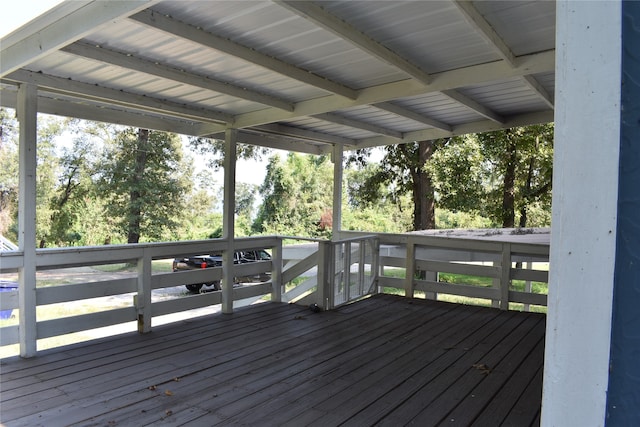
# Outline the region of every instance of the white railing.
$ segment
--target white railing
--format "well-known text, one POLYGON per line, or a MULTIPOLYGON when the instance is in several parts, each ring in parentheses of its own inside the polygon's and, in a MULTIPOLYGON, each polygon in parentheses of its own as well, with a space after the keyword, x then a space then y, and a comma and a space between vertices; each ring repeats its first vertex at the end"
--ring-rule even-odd
MULTIPOLYGON (((43 286, 36 282, 36 305, 25 310, 35 314, 38 307, 87 300, 87 305, 91 305, 91 299, 112 296, 129 296, 130 303, 116 308, 47 320, 37 321, 35 337, 41 339, 133 321, 137 321, 140 333, 150 331, 153 317, 221 304, 222 292, 211 292, 191 296, 185 291, 180 297, 165 300, 152 298, 154 291, 194 283, 210 282, 222 278, 222 267, 180 272, 152 273, 152 261, 157 260, 223 251, 226 245, 223 240, 215 239, 204 241, 163 243, 46 249, 36 250, 36 267, 38 271, 47 271, 90 266, 127 263, 137 265, 136 272, 130 277, 52 286, 43 286)), ((276 260, 281 258, 282 240, 276 237, 236 239, 235 250, 264 248, 271 249, 274 260, 234 265, 234 275, 238 277, 257 275, 268 272, 272 274, 270 281, 246 286, 234 287, 232 293, 234 301, 257 299, 269 294, 272 300, 280 300, 280 287, 273 284, 279 282, 281 269, 274 268, 276 260)), ((0 256, 0 273, 6 274, 18 272, 23 264, 23 254, 19 252, 3 252, 0 256)), ((20 340, 20 325, 12 324, 0 328, 0 346, 15 344, 20 340)), ((5 312, 19 309, 18 290, 0 292, 0 311, 5 312)))
POLYGON ((427 298, 437 299, 440 294, 452 295, 490 300, 494 306, 509 310, 510 303, 522 303, 524 310, 529 310, 531 305, 547 306, 547 294, 533 292, 532 282, 548 283, 549 246, 545 244, 520 243, 406 234, 399 235, 389 234, 378 234, 380 275, 377 282, 380 287, 396 288, 404 292, 406 296, 413 297, 416 291, 423 291, 427 298), (469 280, 476 278, 490 279, 492 286, 486 287, 475 284, 449 283, 443 280, 443 273, 470 276, 469 280), (514 280, 522 281, 523 289, 519 290, 513 287, 514 280))
MULTIPOLYGON (((531 281, 548 282, 548 271, 530 269, 536 263, 548 263, 549 245, 522 244, 427 236, 410 235, 343 233, 342 236, 354 236, 336 242, 314 239, 288 238, 277 236, 235 239, 234 250, 271 249, 272 260, 234 265, 233 275, 239 277, 271 273, 271 281, 234 287, 231 293, 234 302, 248 303, 264 298, 307 305, 316 304, 323 309, 330 309, 388 288, 397 288, 410 298, 420 290, 430 299, 446 294, 491 300, 495 306, 505 309, 513 302, 529 305, 546 305, 546 294, 531 292, 531 281), (492 286, 485 287, 472 284, 454 284, 443 281, 443 272, 491 279, 492 286), (517 290, 510 285, 517 279, 525 281, 525 289, 517 290), (292 239, 302 243, 282 245, 292 239), (521 269, 521 263, 530 267, 521 269)), ((200 241, 46 249, 36 250, 36 267, 38 271, 113 264, 129 263, 137 266, 136 271, 128 277, 60 285, 44 286, 37 282, 35 304, 24 311, 34 313, 38 307, 87 300, 89 305, 93 298, 120 296, 130 303, 101 311, 37 321, 35 333, 22 335, 40 339, 129 322, 137 322, 139 332, 149 332, 153 317, 222 304, 224 292, 218 291, 192 295, 185 291, 169 299, 156 298, 155 294, 162 289, 220 280, 223 276, 221 267, 178 272, 152 273, 152 261, 225 251, 226 243, 223 239, 200 241)), ((15 273, 23 267, 23 253, 15 251, 0 253, 0 274, 15 273)), ((20 324, 5 321, 0 328, 0 346, 20 343, 20 324)), ((18 290, 10 290, 0 293, 0 311, 5 313, 19 308, 18 290)))

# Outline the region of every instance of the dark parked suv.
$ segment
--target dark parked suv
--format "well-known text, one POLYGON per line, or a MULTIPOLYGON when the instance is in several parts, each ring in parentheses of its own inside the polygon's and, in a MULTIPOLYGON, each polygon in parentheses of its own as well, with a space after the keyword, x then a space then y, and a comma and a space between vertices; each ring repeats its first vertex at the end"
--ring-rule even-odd
MULTIPOLYGON (((218 267, 222 266, 222 255, 216 252, 215 254, 194 256, 174 259, 173 264, 173 272, 180 271, 218 267)), ((271 255, 263 249, 258 250, 236 251, 234 254, 234 263, 239 264, 260 261, 267 261, 271 260, 271 255)), ((193 293, 198 293, 206 291, 221 290, 220 281, 215 281, 199 284, 189 284, 185 285, 188 290, 193 293)), ((261 282, 269 280, 271 274, 267 273, 263 273, 259 275, 248 277, 238 277, 234 278, 234 283, 249 282, 261 282)))

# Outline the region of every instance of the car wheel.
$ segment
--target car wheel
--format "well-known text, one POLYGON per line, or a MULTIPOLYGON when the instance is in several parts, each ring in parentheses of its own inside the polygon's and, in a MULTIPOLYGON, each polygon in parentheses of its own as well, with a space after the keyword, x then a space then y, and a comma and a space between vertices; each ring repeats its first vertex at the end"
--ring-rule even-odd
POLYGON ((189 292, 196 294, 199 294, 201 287, 202 289, 202 284, 188 284, 190 285, 185 285, 189 292))

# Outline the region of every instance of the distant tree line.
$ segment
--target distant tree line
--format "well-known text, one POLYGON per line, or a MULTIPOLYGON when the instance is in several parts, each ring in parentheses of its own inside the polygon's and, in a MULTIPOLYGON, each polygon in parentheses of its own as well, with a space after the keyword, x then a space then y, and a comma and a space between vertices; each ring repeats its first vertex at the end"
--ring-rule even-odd
MULTIPOLYGON (((225 145, 221 141, 198 138, 190 139, 187 151, 182 137, 176 134, 40 115, 38 122, 37 178, 37 238, 39 247, 45 247, 201 239, 219 237, 222 233, 222 184, 214 181, 209 171, 220 167, 225 145), (209 169, 195 173, 192 154, 208 158, 209 169)), ((553 125, 537 125, 482 134, 388 146, 379 161, 372 159, 371 149, 348 153, 345 160, 342 229, 395 233, 429 228, 549 226, 550 219, 553 125)), ((262 185, 236 184, 236 235, 273 234, 330 237, 333 226, 333 166, 328 157, 290 153, 282 158, 263 148, 239 144, 236 156, 246 159, 264 159, 268 163, 262 185)), ((0 233, 15 240, 17 234, 18 180, 18 127, 12 110, 0 109, 0 233)))

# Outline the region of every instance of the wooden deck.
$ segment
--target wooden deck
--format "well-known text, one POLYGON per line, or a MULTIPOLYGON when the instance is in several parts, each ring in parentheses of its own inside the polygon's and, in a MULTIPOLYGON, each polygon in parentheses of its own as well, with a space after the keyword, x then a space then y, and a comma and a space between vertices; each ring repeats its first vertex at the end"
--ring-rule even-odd
POLYGON ((235 424, 269 426, 397 425, 523 426, 538 425, 541 401, 545 316, 539 315, 380 295, 329 312, 317 313, 295 305, 266 303, 237 310, 233 315, 215 315, 158 327, 148 335, 129 334, 45 352, 33 359, 6 359, 1 362, 1 397, 0 420, 4 426, 107 426, 180 425, 203 426, 235 424))

